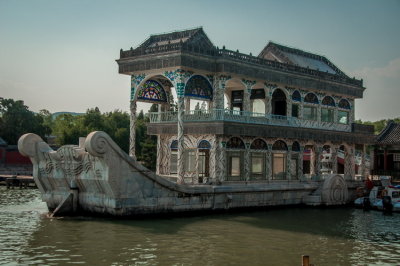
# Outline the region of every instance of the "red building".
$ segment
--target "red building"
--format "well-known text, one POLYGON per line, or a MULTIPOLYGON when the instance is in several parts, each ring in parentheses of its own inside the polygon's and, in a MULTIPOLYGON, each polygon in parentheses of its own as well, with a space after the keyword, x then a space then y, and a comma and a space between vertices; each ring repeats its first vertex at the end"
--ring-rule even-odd
POLYGON ((400 124, 390 121, 387 125, 382 131, 376 138, 376 142, 374 146, 374 164, 372 174, 377 175, 386 175, 391 176, 395 179, 400 180, 400 124))

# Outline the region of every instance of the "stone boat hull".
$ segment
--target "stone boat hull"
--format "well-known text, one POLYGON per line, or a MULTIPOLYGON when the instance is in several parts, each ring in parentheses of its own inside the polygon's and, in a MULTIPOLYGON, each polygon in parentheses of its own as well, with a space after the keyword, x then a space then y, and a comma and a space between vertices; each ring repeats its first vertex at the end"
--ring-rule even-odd
POLYGON ((339 175, 329 176, 322 181, 275 181, 253 182, 224 182, 217 184, 192 185, 175 183, 157 175, 143 166, 123 152, 111 138, 105 132, 97 131, 89 134, 85 140, 81 142, 79 146, 73 145, 63 146, 56 151, 52 150, 39 136, 31 133, 23 135, 19 140, 18 145, 20 152, 24 155, 30 157, 33 164, 33 173, 34 179, 49 209, 53 214, 62 215, 85 214, 124 216, 186 212, 223 210, 260 207, 303 204, 316 205, 340 205, 348 203, 351 199, 351 188, 358 185, 351 185, 339 175))

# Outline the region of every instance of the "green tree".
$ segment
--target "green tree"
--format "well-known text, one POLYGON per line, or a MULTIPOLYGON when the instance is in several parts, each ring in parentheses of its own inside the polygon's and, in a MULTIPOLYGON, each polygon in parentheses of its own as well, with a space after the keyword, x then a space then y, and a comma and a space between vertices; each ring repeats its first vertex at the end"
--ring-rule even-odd
POLYGON ((33 113, 21 100, 14 101, 13 99, 8 99, 0 98, 0 135, 7 143, 15 145, 21 135, 25 134, 30 132, 35 133, 45 139, 46 135, 50 132, 50 128, 43 124, 43 118, 38 114, 33 113))
POLYGON ((54 122, 53 133, 56 137, 56 144, 61 145, 73 144, 77 145, 79 141, 79 137, 84 137, 90 132, 83 126, 83 116, 74 116, 70 114, 62 114, 57 117, 54 122))

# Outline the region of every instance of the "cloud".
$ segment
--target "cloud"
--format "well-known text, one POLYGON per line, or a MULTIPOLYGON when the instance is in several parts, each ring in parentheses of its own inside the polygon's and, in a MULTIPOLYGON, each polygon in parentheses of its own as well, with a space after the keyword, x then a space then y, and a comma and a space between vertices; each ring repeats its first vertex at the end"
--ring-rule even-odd
POLYGON ((367 67, 365 67, 359 70, 356 70, 353 74, 356 76, 363 76, 368 77, 372 76, 374 78, 399 78, 400 74, 400 58, 396 58, 388 63, 386 66, 373 68, 367 67))
POLYGON ((399 103, 400 95, 400 57, 392 60, 382 67, 365 67, 351 73, 351 75, 364 79, 364 85, 366 88, 363 99, 357 100, 356 109, 356 118, 372 121, 382 119, 386 119, 400 117, 400 107, 399 103))

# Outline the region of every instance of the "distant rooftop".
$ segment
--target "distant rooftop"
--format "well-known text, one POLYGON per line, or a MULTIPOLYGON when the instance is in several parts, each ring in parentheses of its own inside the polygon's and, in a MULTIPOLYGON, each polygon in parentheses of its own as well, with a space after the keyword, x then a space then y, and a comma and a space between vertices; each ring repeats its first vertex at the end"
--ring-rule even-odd
POLYGON ((393 122, 395 121, 390 121, 387 125, 376 138, 376 140, 377 144, 390 145, 400 145, 400 124, 393 122))

